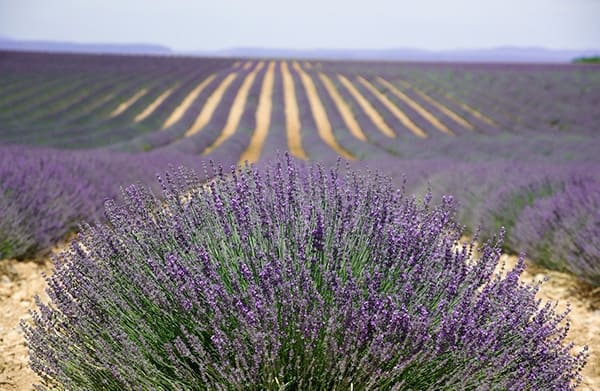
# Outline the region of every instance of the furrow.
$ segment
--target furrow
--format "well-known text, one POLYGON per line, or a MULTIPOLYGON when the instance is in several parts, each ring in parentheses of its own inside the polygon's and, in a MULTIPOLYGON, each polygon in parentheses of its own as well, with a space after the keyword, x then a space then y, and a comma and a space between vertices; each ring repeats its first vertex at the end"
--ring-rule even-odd
POLYGON ((165 121, 162 127, 164 129, 172 125, 177 122, 183 117, 185 113, 193 103, 194 101, 202 91, 216 76, 216 74, 212 74, 205 79, 193 90, 187 95, 181 103, 171 114, 165 121))
POLYGON ((412 133, 421 138, 427 138, 428 136, 426 132, 417 125, 395 104, 384 94, 382 93, 369 82, 365 79, 358 75, 357 79, 359 83, 363 86, 393 114, 402 124, 404 126, 409 129, 412 133))
POLYGON ((308 157, 302 146, 301 133, 301 120, 300 118, 294 82, 289 70, 287 62, 282 62, 281 67, 281 73, 283 81, 286 127, 287 137, 289 150, 292 155, 302 159, 308 159, 308 157))
POLYGON ((325 109, 319 97, 312 79, 300 66, 298 62, 293 63, 294 68, 298 73, 300 77, 308 98, 310 106, 317 128, 320 138, 341 156, 349 160, 355 160, 354 156, 339 145, 335 138, 325 109))
POLYGON ((145 110, 140 113, 134 118, 134 122, 140 122, 152 114, 157 107, 178 87, 176 86, 169 89, 164 92, 159 96, 148 106, 147 106, 145 110))
POLYGON ((272 99, 274 80, 275 66, 275 62, 271 61, 269 65, 263 81, 256 114, 256 126, 247 148, 242 154, 239 161, 240 163, 244 163, 246 161, 253 163, 259 159, 264 143, 268 133, 270 123, 272 107, 272 99))
POLYGON ((353 114, 352 111, 339 92, 329 77, 323 73, 319 73, 319 76, 328 93, 333 100, 345 124, 353 136, 362 141, 368 141, 360 126, 353 114))
POLYGON ((185 137, 190 137, 198 132, 208 123, 209 123, 216 108, 221 101, 223 95, 227 89, 236 78, 238 73, 233 72, 227 76, 207 100, 193 125, 185 132, 185 137))
POLYGON ((264 67, 264 62, 260 61, 253 71, 246 77, 236 96, 231 108, 225 125, 222 132, 212 145, 205 149, 202 154, 207 155, 229 138, 234 134, 238 127, 244 111, 249 92, 256 78, 258 73, 264 67))
POLYGON ((478 110, 469 105, 453 95, 446 91, 439 91, 442 96, 456 104, 474 117, 491 126, 497 128, 498 124, 493 120, 478 110))
MULTIPOLYGON (((389 82, 381 77, 377 77, 376 80, 382 85, 388 89, 391 93, 409 106, 415 111, 429 122, 437 129, 445 133, 455 135, 452 131, 442 123, 431 113, 397 88, 389 82)), ((362 84, 369 82, 361 77, 358 77, 362 84)))
MULTIPOLYGON (((326 88, 321 78, 314 74, 313 80, 317 91, 325 108, 327 109, 328 117, 330 123, 336 140, 342 148, 348 151, 358 160, 381 155, 383 151, 368 138, 366 133, 363 132, 365 140, 361 140, 352 134, 342 116, 339 108, 326 88)), ((358 126, 361 127, 359 118, 355 117, 350 106, 342 95, 342 93, 337 85, 332 80, 328 78, 335 87, 337 92, 343 100, 358 126)), ((391 140, 384 136, 377 131, 377 133, 387 140, 391 140)))
POLYGON ((148 92, 149 91, 145 88, 144 88, 129 98, 129 99, 122 103, 116 108, 111 113, 109 117, 113 118, 121 114, 148 92))
POLYGON ((449 108, 442 104, 408 82, 401 80, 397 82, 405 88, 410 89, 417 95, 422 99, 436 108, 455 122, 468 129, 469 130, 476 130, 473 126, 449 108))
POLYGON ((384 120, 382 116, 378 113, 368 100, 357 90, 347 78, 340 74, 337 74, 338 79, 342 84, 350 93, 370 119, 383 134, 390 138, 396 137, 396 134, 394 132, 384 120))

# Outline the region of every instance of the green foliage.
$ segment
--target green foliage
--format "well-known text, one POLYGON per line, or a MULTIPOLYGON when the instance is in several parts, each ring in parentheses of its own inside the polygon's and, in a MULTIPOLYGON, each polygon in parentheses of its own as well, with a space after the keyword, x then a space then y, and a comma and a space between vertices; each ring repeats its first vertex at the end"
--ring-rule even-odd
POLYGON ((583 57, 577 58, 573 60, 573 63, 580 64, 600 64, 600 56, 592 56, 588 57, 583 57))

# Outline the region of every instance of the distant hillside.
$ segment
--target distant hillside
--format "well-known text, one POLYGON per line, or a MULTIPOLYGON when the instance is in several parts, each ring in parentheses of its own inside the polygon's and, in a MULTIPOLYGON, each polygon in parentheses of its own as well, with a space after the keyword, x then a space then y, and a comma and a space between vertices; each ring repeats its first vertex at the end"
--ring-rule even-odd
POLYGON ((92 44, 82 43, 60 42, 40 41, 26 41, 14 40, 0 37, 0 50, 30 51, 53 52, 78 53, 102 53, 125 54, 171 54, 172 52, 170 48, 164 46, 151 44, 110 44, 96 43, 92 44))
POLYGON ((556 63, 570 63, 574 58, 590 56, 596 54, 598 50, 557 50, 538 48, 501 47, 502 48, 434 51, 406 48, 374 50, 316 49, 310 50, 273 49, 257 48, 235 48, 203 54, 237 57, 301 58, 311 59, 370 60, 434 61, 455 62, 529 62, 556 63))
POLYGON ((165 46, 150 44, 75 43, 67 42, 33 41, 23 41, 0 37, 0 50, 82 53, 144 54, 153 54, 158 55, 173 54, 203 56, 256 58, 264 57, 271 58, 354 60, 418 61, 445 62, 500 62, 533 63, 570 63, 579 58, 586 58, 596 56, 600 51, 596 49, 584 50, 557 50, 534 47, 530 48, 522 47, 504 47, 484 49, 462 49, 437 51, 408 48, 384 49, 294 49, 243 47, 212 51, 176 52, 165 46))

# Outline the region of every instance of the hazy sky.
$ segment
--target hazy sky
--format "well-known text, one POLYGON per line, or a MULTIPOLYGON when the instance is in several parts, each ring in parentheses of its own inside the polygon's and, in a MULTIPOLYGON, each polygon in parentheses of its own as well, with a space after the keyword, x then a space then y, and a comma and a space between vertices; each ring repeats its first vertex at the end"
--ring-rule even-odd
POLYGON ((539 46, 564 49, 600 49, 600 0, 326 0, 165 0, 0 0, 0 36, 19 39, 65 41, 93 43, 153 43, 165 45, 179 51, 208 50, 237 47, 302 48, 388 48, 411 47, 427 49, 478 48, 501 46, 539 46))

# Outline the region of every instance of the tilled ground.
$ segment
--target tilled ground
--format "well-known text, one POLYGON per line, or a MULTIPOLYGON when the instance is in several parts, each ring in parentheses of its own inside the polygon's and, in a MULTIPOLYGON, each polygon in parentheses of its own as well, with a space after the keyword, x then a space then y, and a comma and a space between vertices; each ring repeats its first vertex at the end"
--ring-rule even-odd
POLYGON ((35 295, 40 295, 43 301, 48 299, 44 292, 46 284, 42 276, 43 272, 49 272, 50 268, 49 262, 45 263, 37 263, 32 261, 20 262, 13 260, 0 261, 0 315, 0 365, 0 390, 33 390, 32 385, 38 382, 38 378, 28 365, 28 352, 24 342, 23 332, 19 324, 20 319, 30 320, 31 316, 28 312, 36 307, 34 300, 35 295))
MULTIPOLYGON (((0 390, 32 390, 38 378, 28 366, 28 352, 24 344, 23 333, 19 325, 20 319, 31 319, 28 311, 35 308, 34 298, 36 294, 47 300, 44 290, 46 285, 41 273, 49 273, 51 268, 50 262, 20 262, 13 260, 0 260, 0 334, 0 390)), ((576 344, 576 350, 587 344, 590 350, 590 356, 583 372, 584 381, 579 390, 600 390, 600 310, 598 293, 592 294, 581 286, 572 276, 529 266, 523 277, 526 281, 539 280, 549 276, 549 280, 543 285, 538 295, 543 300, 559 301, 559 308, 565 308, 567 301, 571 304, 572 311, 570 315, 571 325, 569 340, 576 344)), ((503 254, 502 259, 509 267, 515 264, 517 258, 503 254)))

